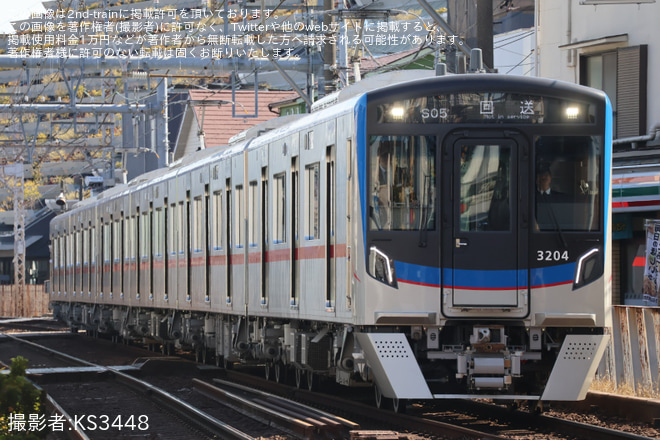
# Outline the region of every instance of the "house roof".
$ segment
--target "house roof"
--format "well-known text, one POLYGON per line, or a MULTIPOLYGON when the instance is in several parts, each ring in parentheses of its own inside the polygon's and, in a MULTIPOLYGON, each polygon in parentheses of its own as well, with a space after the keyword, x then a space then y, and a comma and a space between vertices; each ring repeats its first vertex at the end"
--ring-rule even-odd
POLYGON ((233 101, 231 90, 214 91, 190 90, 189 93, 197 124, 202 126, 204 132, 205 148, 226 145, 231 137, 253 126, 278 116, 269 110, 269 104, 279 101, 291 96, 291 91, 259 91, 256 99, 254 90, 236 90, 233 101), (255 110, 255 99, 258 104, 255 110), (232 102, 236 103, 235 107, 232 102))
POLYGON ((419 64, 423 58, 433 53, 430 48, 418 49, 417 48, 378 57, 366 57, 362 58, 360 68, 363 75, 367 75, 371 73, 377 73, 385 68, 385 70, 394 70, 404 68, 409 65, 414 69, 424 69, 424 63, 419 64))

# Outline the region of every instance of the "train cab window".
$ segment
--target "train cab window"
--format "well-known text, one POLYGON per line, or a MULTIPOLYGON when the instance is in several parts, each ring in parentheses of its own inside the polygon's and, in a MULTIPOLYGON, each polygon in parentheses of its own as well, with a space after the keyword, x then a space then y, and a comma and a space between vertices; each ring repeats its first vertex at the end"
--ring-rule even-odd
POLYGON ((435 137, 430 136, 371 136, 369 142, 370 185, 371 196, 369 200, 370 230, 379 230, 405 231, 426 229, 435 231, 436 179, 435 153, 436 149, 435 137))
POLYGON ((535 158, 536 162, 534 178, 535 231, 599 231, 601 222, 599 214, 601 199, 598 189, 600 184, 600 151, 602 151, 602 138, 587 136, 539 136, 535 143, 535 158))
POLYGON ((511 203, 510 199, 511 159, 511 147, 504 145, 462 145, 460 151, 460 173, 461 177, 460 198, 460 230, 476 232, 481 231, 511 231, 511 203))

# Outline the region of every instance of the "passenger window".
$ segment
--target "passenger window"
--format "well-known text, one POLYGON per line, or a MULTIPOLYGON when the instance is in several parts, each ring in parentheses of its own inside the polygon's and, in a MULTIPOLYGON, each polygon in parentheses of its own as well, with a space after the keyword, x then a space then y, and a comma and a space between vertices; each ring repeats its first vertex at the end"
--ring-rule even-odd
POLYGON ((273 193, 273 212, 272 216, 273 222, 273 244, 278 244, 286 242, 286 173, 281 173, 274 176, 273 193))
POLYGON ((320 238, 320 166, 318 162, 305 167, 305 207, 304 211, 305 231, 305 240, 315 240, 320 238))

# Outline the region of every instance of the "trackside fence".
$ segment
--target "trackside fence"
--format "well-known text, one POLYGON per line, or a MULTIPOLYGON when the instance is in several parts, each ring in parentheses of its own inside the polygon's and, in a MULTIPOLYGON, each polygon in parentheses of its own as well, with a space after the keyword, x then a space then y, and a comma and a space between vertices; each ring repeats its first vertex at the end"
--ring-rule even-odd
POLYGON ((0 285, 0 316, 5 317, 39 317, 49 313, 49 304, 50 298, 47 293, 44 285, 40 285, 26 284, 22 301, 18 301, 17 288, 13 285, 0 285))
POLYGON ((660 307, 613 306, 613 317, 612 342, 607 350, 605 358, 600 370, 600 377, 606 376, 617 388, 622 387, 633 389, 636 395, 655 394, 660 390, 660 307))

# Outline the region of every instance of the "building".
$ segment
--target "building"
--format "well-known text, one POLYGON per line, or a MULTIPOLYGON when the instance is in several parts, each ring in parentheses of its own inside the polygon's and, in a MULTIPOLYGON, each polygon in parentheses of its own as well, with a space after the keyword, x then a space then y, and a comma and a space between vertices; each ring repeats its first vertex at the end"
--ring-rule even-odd
POLYGON ((253 126, 279 116, 279 114, 271 110, 270 104, 280 101, 291 96, 291 91, 271 91, 237 90, 233 95, 231 90, 188 90, 188 96, 189 100, 183 115, 179 134, 173 152, 173 161, 177 160, 192 152, 202 149, 227 145, 231 137, 253 126))
MULTIPOLYGON (((49 277, 49 260, 50 256, 49 237, 49 224, 55 213, 45 208, 41 210, 32 212, 25 222, 25 244, 26 248, 25 271, 25 284, 43 284, 49 277)), ((13 268, 14 252, 13 212, 0 212, 0 250, 0 284, 14 284, 13 276, 14 272, 13 268)))
POLYGON ((614 109, 613 219, 615 227, 613 235, 613 304, 643 305, 642 286, 646 246, 644 220, 660 218, 660 103, 653 98, 660 95, 660 83, 652 80, 660 75, 660 29, 657 25, 657 19, 660 15, 660 4, 654 0, 538 0, 537 51, 539 76, 554 78, 599 88, 608 94, 614 109))

